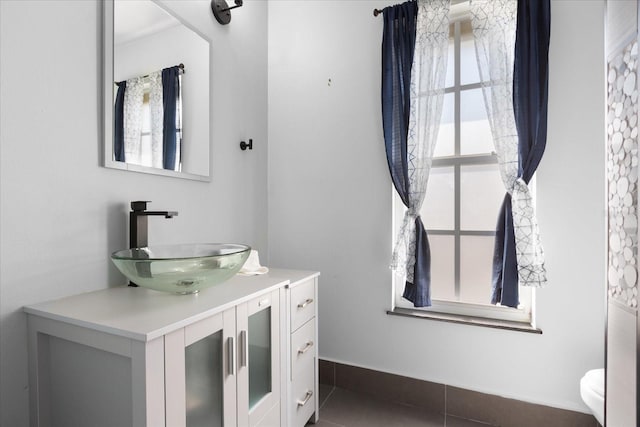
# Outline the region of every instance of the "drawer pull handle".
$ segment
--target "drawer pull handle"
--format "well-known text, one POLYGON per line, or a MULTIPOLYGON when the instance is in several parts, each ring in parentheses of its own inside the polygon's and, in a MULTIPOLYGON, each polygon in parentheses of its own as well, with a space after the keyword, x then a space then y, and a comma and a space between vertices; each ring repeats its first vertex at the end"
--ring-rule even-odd
POLYGON ((269 300, 267 297, 266 299, 260 300, 258 304, 259 308, 260 307, 266 304, 269 304, 269 300))
POLYGON ((308 390, 306 393, 305 398, 302 400, 298 400, 297 403, 298 406, 301 407, 307 404, 308 402, 311 398, 313 394, 313 392, 312 390, 308 390))
POLYGON ((312 341, 308 341, 303 349, 298 349, 298 354, 303 354, 307 352, 314 344, 314 342, 312 341))
POLYGON ((302 303, 299 303, 297 307, 300 309, 302 309, 309 305, 309 304, 313 303, 313 299, 311 298, 307 299, 302 303))

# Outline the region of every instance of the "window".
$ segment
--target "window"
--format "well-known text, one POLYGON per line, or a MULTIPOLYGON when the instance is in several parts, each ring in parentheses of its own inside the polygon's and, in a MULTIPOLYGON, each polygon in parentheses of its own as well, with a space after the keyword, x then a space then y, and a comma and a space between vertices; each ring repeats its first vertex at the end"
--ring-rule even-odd
MULTIPOLYGON (((421 212, 421 216, 429 237, 431 252, 431 283, 432 307, 421 310, 520 322, 531 322, 531 288, 520 287, 520 306, 516 309, 491 305, 492 264, 496 222, 505 192, 500 174, 484 103, 467 3, 452 6, 446 85, 441 123, 426 195, 421 212)), ((394 279, 395 307, 414 309, 410 302, 403 299, 404 278, 397 275, 394 279)), ((405 208, 394 189, 394 225, 396 232, 400 228, 405 208)))

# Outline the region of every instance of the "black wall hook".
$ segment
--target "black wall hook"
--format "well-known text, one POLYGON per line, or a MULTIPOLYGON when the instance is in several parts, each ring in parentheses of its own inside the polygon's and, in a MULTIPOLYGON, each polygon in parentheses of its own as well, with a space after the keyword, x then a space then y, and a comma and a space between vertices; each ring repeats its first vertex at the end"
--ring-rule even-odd
POLYGON ((230 10, 243 6, 243 0, 234 0, 235 6, 229 7, 226 0, 211 0, 211 9, 213 14, 216 19, 221 25, 225 25, 229 23, 231 19, 231 15, 230 10))
POLYGON ((252 139, 249 139, 249 143, 248 144, 244 141, 242 141, 240 142, 240 146, 241 150, 245 151, 248 147, 249 150, 252 150, 252 139))

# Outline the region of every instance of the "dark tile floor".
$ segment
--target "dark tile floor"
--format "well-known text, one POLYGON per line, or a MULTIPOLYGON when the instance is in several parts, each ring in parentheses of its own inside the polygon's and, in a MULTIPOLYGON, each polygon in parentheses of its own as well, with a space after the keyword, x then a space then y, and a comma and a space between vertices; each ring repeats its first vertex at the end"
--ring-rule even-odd
POLYGON ((430 427, 488 427, 489 425, 423 409, 382 400, 368 395, 326 385, 320 383, 320 420, 316 427, 411 427, 415 426, 430 427))

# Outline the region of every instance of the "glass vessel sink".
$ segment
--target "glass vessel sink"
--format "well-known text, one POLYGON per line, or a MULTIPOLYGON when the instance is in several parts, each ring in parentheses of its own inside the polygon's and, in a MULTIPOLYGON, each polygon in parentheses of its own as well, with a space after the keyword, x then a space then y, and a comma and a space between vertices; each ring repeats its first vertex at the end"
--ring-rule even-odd
POLYGON ((181 244, 146 247, 127 249, 115 252, 111 255, 111 259, 119 270, 132 282, 140 286, 160 291, 184 294, 192 294, 204 289, 224 282, 236 274, 241 268, 247 259, 251 248, 245 245, 235 244, 181 244))

